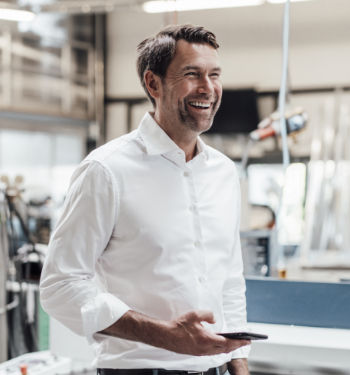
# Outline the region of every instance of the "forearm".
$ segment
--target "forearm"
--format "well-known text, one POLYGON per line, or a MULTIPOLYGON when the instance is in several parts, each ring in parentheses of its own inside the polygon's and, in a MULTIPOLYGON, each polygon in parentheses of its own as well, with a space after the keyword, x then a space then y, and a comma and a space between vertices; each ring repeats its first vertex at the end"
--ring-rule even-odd
POLYGON ((133 341, 138 341, 153 346, 163 348, 166 340, 169 338, 170 326, 170 322, 154 319, 137 312, 129 310, 118 320, 114 324, 100 332, 107 335, 133 341))
POLYGON ((235 359, 232 359, 228 364, 228 370, 230 374, 231 375, 249 375, 249 373, 248 362, 246 358, 239 358, 235 359))
POLYGON ((156 347, 182 354, 201 356, 214 355, 224 353, 229 353, 243 346, 251 344, 249 340, 234 340, 225 338, 215 334, 204 328, 201 322, 205 321, 211 324, 215 322, 212 312, 199 310, 189 312, 174 320, 168 321, 154 319, 134 311, 129 310, 111 326, 99 332, 100 333, 128 340, 141 342, 156 347))

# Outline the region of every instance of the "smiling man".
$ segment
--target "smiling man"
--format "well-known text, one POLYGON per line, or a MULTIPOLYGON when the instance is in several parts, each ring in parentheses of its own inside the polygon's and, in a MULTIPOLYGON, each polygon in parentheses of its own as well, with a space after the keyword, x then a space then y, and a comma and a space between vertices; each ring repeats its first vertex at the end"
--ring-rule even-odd
POLYGON ((217 151, 205 145, 198 135, 211 127, 222 96, 221 72, 215 35, 201 27, 180 25, 165 28, 154 37, 146 39, 138 47, 137 70, 143 87, 154 107, 154 112, 146 113, 138 129, 103 146, 91 153, 74 173, 61 216, 52 235, 40 285, 42 304, 45 310, 75 332, 88 338, 95 350, 94 364, 102 375, 158 375, 195 373, 209 375, 222 375, 228 370, 231 374, 248 375, 247 357, 250 341, 227 339, 215 333, 247 331, 245 292, 239 234, 240 194, 237 173, 233 162, 217 151))

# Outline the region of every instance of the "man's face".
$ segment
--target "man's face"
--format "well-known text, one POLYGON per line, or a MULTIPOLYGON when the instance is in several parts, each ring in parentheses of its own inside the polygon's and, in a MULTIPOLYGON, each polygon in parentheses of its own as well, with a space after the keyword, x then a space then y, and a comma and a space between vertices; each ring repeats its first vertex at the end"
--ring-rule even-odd
POLYGON ((214 116, 220 105, 222 94, 222 86, 220 78, 221 70, 219 63, 217 52, 214 48, 207 44, 194 44, 182 40, 178 41, 175 55, 167 71, 166 76, 162 81, 162 95, 160 99, 160 109, 167 118, 175 122, 183 124, 187 129, 200 133, 208 130, 212 125, 214 116))

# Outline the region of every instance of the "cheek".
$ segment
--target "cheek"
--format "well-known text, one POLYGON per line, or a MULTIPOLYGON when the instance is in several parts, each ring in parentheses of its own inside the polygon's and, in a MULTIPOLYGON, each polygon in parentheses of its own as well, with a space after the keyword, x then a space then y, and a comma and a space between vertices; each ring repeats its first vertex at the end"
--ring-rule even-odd
POLYGON ((222 95, 222 86, 221 82, 218 82, 214 84, 214 90, 219 100, 221 99, 222 95))
MULTIPOLYGON (((189 96, 193 93, 195 92, 195 88, 193 84, 191 82, 187 81, 183 82, 179 85, 178 85, 176 89, 176 93, 178 96, 180 100, 181 100, 189 96)), ((175 90, 174 91, 175 93, 175 90)))

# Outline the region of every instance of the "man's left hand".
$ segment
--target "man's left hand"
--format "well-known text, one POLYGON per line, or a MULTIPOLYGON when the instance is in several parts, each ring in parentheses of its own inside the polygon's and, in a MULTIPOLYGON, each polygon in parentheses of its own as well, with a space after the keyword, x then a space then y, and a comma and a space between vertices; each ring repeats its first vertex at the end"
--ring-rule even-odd
POLYGON ((249 373, 248 362, 246 358, 240 358, 236 359, 233 359, 229 362, 227 363, 228 367, 228 372, 229 370, 230 375, 249 375, 249 373))

